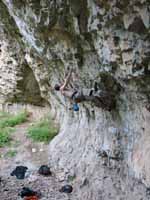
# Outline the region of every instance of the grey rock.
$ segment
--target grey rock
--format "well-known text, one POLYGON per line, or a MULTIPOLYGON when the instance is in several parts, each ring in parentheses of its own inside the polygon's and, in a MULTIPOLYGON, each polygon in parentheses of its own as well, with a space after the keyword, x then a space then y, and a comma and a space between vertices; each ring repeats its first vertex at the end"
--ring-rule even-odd
MULTIPOLYGON (((74 189, 71 198, 76 200, 80 199, 94 200, 107 199, 126 199, 130 200, 134 198, 139 199, 147 199, 144 183, 148 188, 150 183, 149 166, 149 158, 150 154, 149 145, 149 121, 150 117, 149 106, 150 98, 149 93, 150 89, 149 70, 150 72, 149 54, 150 50, 149 29, 149 6, 146 0, 120 1, 105 1, 101 0, 85 1, 77 1, 73 0, 67 1, 50 1, 46 0, 36 1, 17 1, 1 0, 0 5, 0 106, 4 111, 10 109, 10 103, 19 106, 19 103, 33 104, 47 108, 47 103, 51 110, 51 114, 60 125, 60 132, 49 145, 49 164, 58 179, 64 183, 68 181, 68 174, 75 174, 76 176, 72 181, 74 185, 74 189), (63 83, 68 67, 73 67, 73 76, 69 88, 77 88, 89 91, 93 88, 94 81, 98 82, 98 88, 101 92, 101 97, 99 101, 95 101, 96 93, 93 101, 89 100, 79 103, 79 112, 74 112, 68 108, 72 107, 72 102, 54 89, 56 83, 63 83), (107 152, 107 156, 99 156, 101 151, 107 152), (86 179, 90 182, 88 184, 84 183, 86 179), (115 101, 115 105, 113 109, 108 109, 113 106, 115 101), (79 186, 83 184, 84 188, 79 186), (137 182, 137 178, 141 183, 137 182)), ((65 199, 68 197, 60 195, 56 191, 57 196, 52 193, 47 192, 43 199, 65 199)))

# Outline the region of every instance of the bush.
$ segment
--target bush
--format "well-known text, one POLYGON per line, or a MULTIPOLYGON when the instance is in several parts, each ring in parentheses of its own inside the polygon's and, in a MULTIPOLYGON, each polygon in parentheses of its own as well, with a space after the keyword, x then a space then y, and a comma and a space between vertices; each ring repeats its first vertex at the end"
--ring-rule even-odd
POLYGON ((10 143, 11 139, 11 133, 15 130, 11 128, 6 127, 8 128, 0 128, 0 147, 2 147, 10 143))
POLYGON ((25 122, 27 120, 28 114, 27 112, 22 112, 20 113, 15 115, 7 114, 9 113, 3 114, 1 112, 0 118, 1 116, 0 124, 0 128, 11 127, 12 127, 18 124, 25 122))
POLYGON ((13 115, 9 113, 0 112, 0 147, 2 147, 10 143, 11 139, 11 134, 14 130, 14 129, 10 127, 13 127, 18 124, 25 122, 27 120, 28 114, 27 112, 22 112, 18 114, 14 115, 13 115))
POLYGON ((34 140, 35 141, 44 142, 48 142, 52 140, 58 133, 58 127, 56 127, 56 124, 55 126, 52 120, 45 119, 40 122, 38 122, 31 126, 28 130, 28 136, 34 140))

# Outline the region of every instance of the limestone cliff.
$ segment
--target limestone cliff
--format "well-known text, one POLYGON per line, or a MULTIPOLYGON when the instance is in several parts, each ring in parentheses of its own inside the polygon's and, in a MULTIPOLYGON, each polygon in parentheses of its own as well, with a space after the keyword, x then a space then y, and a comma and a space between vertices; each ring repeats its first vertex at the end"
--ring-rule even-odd
POLYGON ((1 104, 5 105, 11 102, 16 102, 29 103, 42 106, 48 103, 56 120, 60 123, 60 133, 51 143, 49 149, 49 162, 54 171, 57 171, 58 177, 72 182, 74 186, 74 194, 73 199, 85 199, 89 200, 112 199, 148 199, 150 183, 150 164, 149 160, 150 156, 149 131, 150 109, 150 6, 149 0, 134 0, 130 1, 108 0, 7 0, 0 0, 0 98, 1 104), (101 104, 97 104, 94 100, 86 101, 79 103, 79 111, 75 112, 69 109, 71 105, 70 101, 54 90, 55 83, 62 83, 64 79, 65 75, 68 71, 68 67, 73 68, 73 78, 71 83, 83 89, 89 91, 96 80, 99 90, 107 93, 101 104), (108 104, 114 100, 115 106, 108 110, 108 104))

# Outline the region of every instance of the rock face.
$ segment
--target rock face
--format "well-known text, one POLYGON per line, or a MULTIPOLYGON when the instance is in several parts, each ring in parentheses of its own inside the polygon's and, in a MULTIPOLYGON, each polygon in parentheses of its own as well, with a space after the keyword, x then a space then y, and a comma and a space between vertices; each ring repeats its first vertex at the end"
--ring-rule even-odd
POLYGON ((150 36, 150 6, 149 2, 144 0, 122 1, 114 0, 110 1, 96 0, 65 0, 54 1, 42 0, 38 1, 30 0, 0 0, 0 7, 0 99, 2 104, 9 102, 20 102, 29 103, 37 105, 43 105, 48 102, 54 116, 60 123, 60 133, 51 143, 49 149, 49 158, 50 164, 53 170, 57 171, 59 178, 66 180, 71 180, 74 185, 74 194, 71 199, 86 199, 90 200, 111 199, 148 199, 148 189, 150 186, 150 176, 149 171, 150 167, 149 156, 150 158, 149 131, 150 107, 150 36), (79 102, 79 112, 74 112, 68 109, 72 106, 69 100, 59 93, 53 90, 55 83, 62 83, 66 74, 68 73, 68 67, 73 69, 72 79, 69 87, 73 86, 79 88, 88 93, 96 81, 98 89, 101 92, 98 98, 98 104, 96 97, 87 101, 79 102), (110 102, 114 102, 113 107, 110 102))

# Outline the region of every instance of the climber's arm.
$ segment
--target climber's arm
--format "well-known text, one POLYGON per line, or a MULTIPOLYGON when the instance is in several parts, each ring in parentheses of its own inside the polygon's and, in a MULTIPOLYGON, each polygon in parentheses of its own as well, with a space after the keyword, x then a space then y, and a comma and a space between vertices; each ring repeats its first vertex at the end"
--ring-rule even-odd
POLYGON ((65 89, 69 82, 71 77, 72 72, 72 68, 71 68, 67 76, 64 81, 63 85, 61 86, 60 91, 63 91, 65 89))

